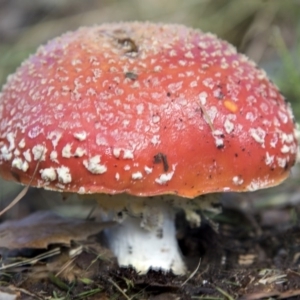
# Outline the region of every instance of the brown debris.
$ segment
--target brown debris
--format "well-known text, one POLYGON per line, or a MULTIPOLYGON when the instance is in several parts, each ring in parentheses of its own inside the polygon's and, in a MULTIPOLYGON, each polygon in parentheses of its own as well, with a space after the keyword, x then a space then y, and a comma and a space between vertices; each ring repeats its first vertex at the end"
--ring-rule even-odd
POLYGON ((71 240, 76 241, 84 240, 90 236, 99 233, 105 228, 113 225, 115 222, 97 222, 86 220, 67 219, 57 215, 49 211, 39 211, 23 219, 19 220, 6 221, 0 225, 0 248, 15 249, 29 248, 33 249, 42 248, 46 248, 51 244, 57 244, 70 245, 71 240))

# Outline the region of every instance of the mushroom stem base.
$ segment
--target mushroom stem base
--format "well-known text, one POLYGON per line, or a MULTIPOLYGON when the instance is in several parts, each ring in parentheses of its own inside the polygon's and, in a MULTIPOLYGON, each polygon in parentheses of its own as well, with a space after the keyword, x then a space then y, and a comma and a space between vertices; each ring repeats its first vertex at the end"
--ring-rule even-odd
POLYGON ((181 255, 176 238, 176 231, 174 221, 174 210, 164 203, 158 206, 148 207, 143 211, 142 218, 130 215, 126 215, 125 219, 115 227, 111 228, 106 231, 110 248, 117 257, 119 265, 123 267, 132 267, 142 275, 151 269, 154 270, 171 271, 177 275, 183 274, 187 271, 181 255))

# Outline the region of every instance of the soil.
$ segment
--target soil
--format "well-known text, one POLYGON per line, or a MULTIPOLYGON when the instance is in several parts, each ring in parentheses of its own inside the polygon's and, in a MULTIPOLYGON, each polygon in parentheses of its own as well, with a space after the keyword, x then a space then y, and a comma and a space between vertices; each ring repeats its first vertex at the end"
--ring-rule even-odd
MULTIPOLYGON (((180 277, 160 272, 151 271, 144 275, 140 275, 131 269, 119 268, 115 260, 108 250, 101 246, 102 240, 100 235, 93 236, 86 241, 74 244, 70 247, 59 245, 51 245, 47 251, 59 247, 61 254, 44 260, 37 260, 31 264, 26 264, 21 267, 11 268, 1 274, 0 279, 1 283, 0 292, 4 288, 20 295, 19 299, 156 299, 229 299, 300 299, 300 224, 297 220, 298 214, 295 208, 284 207, 274 210, 262 211, 249 215, 235 209, 227 208, 212 221, 204 219, 200 228, 191 228, 184 218, 183 214, 177 215, 178 241, 190 269, 190 274, 180 277), (280 223, 274 215, 286 221, 280 223), (71 249, 76 255, 70 256, 71 249), (285 218, 288 214, 291 218, 285 218)), ((25 249, 18 253, 13 253, 13 257, 26 258, 35 257, 43 252, 35 250, 25 249)))

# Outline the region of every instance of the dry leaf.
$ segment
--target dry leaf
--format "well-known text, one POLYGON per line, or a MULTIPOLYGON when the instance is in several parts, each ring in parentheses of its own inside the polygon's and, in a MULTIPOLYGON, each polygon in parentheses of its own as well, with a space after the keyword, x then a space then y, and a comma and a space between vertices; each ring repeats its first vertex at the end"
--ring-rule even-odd
POLYGON ((14 249, 31 248, 46 248, 51 244, 61 244, 70 245, 71 240, 76 241, 84 240, 90 236, 101 232, 103 229, 114 225, 114 222, 97 222, 86 220, 81 220, 61 217, 50 211, 39 211, 23 219, 8 221, 0 225, 0 248, 14 249))

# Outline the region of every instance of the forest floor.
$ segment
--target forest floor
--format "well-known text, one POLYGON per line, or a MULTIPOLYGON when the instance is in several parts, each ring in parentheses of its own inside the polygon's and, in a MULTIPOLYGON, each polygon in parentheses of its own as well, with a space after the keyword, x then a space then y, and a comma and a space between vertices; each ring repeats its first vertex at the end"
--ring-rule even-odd
MULTIPOLYGON (((1 218, 0 231, 0 299, 8 300, 23 299, 58 300, 78 299, 163 299, 205 299, 215 300, 228 299, 300 299, 300 172, 294 169, 292 178, 279 187, 260 192, 237 194, 227 194, 222 197, 223 213, 213 217, 213 223, 205 220, 199 228, 191 228, 180 213, 177 218, 177 231, 178 243, 190 269, 187 275, 182 277, 152 271, 145 275, 139 275, 133 270, 119 268, 111 252, 104 246, 100 230, 112 224, 102 224, 95 219, 84 220, 88 214, 80 214, 81 220, 68 219, 69 215, 78 217, 77 211, 88 211, 81 206, 76 211, 74 205, 63 209, 69 202, 54 201, 51 194, 43 195, 37 190, 30 191, 18 205, 1 218), (56 211, 65 217, 59 217, 48 211, 56 211)), ((42 43, 68 30, 74 30, 78 27, 107 22, 133 20, 175 23, 180 23, 214 33, 230 42, 265 69, 291 104, 298 120, 300 116, 300 38, 300 1, 296 0, 206 0, 202 1, 158 0, 52 0, 0 0, 0 86, 4 83, 8 74, 14 71, 19 64, 42 43)), ((0 207, 4 208, 14 196, 18 188, 4 181, 0 181, 0 207)))

